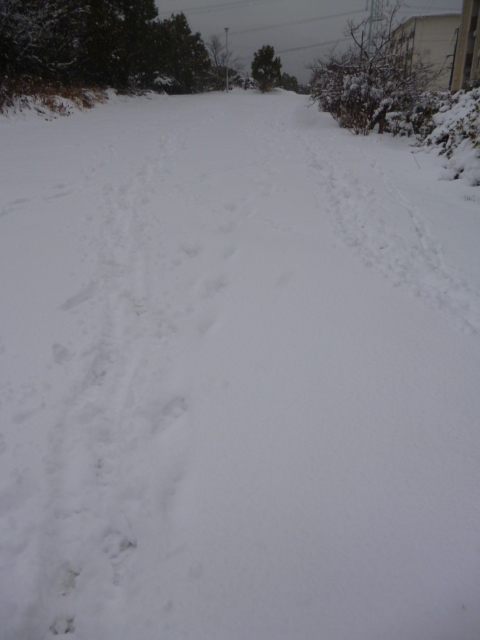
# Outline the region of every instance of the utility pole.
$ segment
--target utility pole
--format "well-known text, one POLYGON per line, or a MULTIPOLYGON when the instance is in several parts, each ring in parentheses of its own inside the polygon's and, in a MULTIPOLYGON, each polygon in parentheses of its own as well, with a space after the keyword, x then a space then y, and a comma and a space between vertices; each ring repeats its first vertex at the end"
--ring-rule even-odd
POLYGON ((369 23, 367 39, 367 52, 370 53, 371 35, 372 31, 373 17, 373 13, 374 1, 376 0, 370 0, 370 12, 369 23))
POLYGON ((226 91, 228 96, 229 87, 229 83, 228 64, 229 60, 228 47, 228 32, 229 28, 225 28, 226 40, 226 91))
POLYGON ((370 0, 370 13, 368 30, 367 43, 367 50, 369 54, 371 50, 372 37, 376 36, 376 33, 381 26, 381 23, 384 18, 384 0, 370 0))

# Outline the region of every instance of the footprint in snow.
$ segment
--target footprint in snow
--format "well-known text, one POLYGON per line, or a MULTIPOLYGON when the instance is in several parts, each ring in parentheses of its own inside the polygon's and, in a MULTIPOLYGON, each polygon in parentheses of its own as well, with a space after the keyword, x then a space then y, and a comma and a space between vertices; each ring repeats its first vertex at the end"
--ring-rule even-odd
POLYGON ((223 259, 225 260, 229 260, 232 257, 237 253, 237 250, 235 246, 234 245, 230 245, 225 251, 223 255, 223 259))
POLYGON ((76 584, 76 580, 79 576, 81 572, 80 568, 73 569, 69 566, 63 567, 63 574, 60 580, 60 591, 61 595, 65 597, 74 591, 76 584))
POLYGON ((217 294, 224 290, 229 284, 228 280, 224 276, 220 276, 212 280, 207 281, 203 283, 203 290, 202 297, 206 299, 213 298, 217 294))
POLYGON ((68 348, 58 343, 52 345, 53 356, 55 363, 60 364, 64 364, 69 361, 73 359, 74 355, 68 348))
POLYGON ((32 201, 27 198, 21 198, 10 202, 6 206, 6 207, 0 210, 0 217, 6 216, 10 213, 21 210, 22 205, 32 201))
POLYGON ((93 297, 95 293, 97 288, 97 284, 95 282, 91 282, 87 287, 77 294, 68 299, 59 307, 61 310, 68 311, 78 306, 93 297))
POLYGON ((12 423, 16 425, 18 425, 22 424, 28 420, 30 418, 36 414, 36 410, 27 410, 23 411, 15 412, 12 416, 12 423))
POLYGON ((232 221, 226 221, 219 226, 219 230, 223 233, 228 234, 232 233, 235 229, 236 227, 235 223, 232 221))
POLYGON ((145 408, 136 412, 138 416, 147 420, 151 425, 152 433, 163 433, 174 423, 184 415, 188 409, 188 404, 186 399, 181 396, 175 396, 165 403, 154 402, 145 408))
POLYGON ((48 196, 46 196, 42 199, 45 201, 52 201, 52 200, 68 196, 69 195, 74 192, 74 189, 70 189, 63 192, 58 193, 48 196))
POLYGON ((53 636, 58 636, 70 634, 74 634, 75 631, 74 618, 73 616, 60 616, 55 619, 49 630, 53 636))
POLYGON ((182 244, 182 251, 190 258, 195 258, 201 253, 202 249, 199 245, 193 244, 192 245, 188 244, 184 244, 183 246, 182 244))
POLYGON ((160 422, 165 428, 171 424, 180 417, 187 411, 188 407, 187 400, 183 397, 175 397, 164 406, 161 412, 160 422))
POLYGON ((135 540, 122 534, 117 531, 108 533, 104 540, 103 549, 107 556, 112 560, 123 559, 125 553, 131 551, 136 548, 137 544, 135 540))

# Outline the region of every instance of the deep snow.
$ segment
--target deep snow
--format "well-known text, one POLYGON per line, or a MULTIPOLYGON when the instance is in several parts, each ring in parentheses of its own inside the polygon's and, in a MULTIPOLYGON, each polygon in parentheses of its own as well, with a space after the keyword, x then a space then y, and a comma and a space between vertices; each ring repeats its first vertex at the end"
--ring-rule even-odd
POLYGON ((386 640, 478 640, 480 626, 480 195, 464 183, 439 181, 442 160, 426 154, 412 154, 406 141, 384 137, 355 138, 296 95, 281 92, 264 96, 238 91, 231 94, 116 100, 87 112, 49 122, 26 116, 0 120, 0 640, 37 640, 63 636, 78 640, 386 640))

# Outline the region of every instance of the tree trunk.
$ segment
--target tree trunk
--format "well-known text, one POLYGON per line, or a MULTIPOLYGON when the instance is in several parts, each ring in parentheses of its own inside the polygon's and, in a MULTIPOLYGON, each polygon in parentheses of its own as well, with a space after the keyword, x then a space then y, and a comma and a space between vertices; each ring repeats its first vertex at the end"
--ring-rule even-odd
POLYGON ((383 135, 385 126, 386 115, 385 113, 382 113, 378 120, 379 124, 379 128, 378 133, 383 135))

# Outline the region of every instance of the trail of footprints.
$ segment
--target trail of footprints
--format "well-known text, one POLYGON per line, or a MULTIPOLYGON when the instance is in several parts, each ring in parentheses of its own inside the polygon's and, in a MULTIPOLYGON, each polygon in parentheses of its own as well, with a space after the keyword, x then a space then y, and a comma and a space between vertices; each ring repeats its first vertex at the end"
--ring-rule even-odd
MULTIPOLYGON (((173 252, 170 247, 154 246, 149 229, 158 222, 148 213, 149 194, 154 195, 152 180, 157 171, 156 160, 151 160, 125 185, 103 187, 104 237, 99 243, 103 248, 95 280, 60 306, 62 311, 73 314, 87 302, 104 305, 102 326, 91 345, 78 352, 58 343, 52 345, 52 358, 57 365, 66 366, 74 357, 85 362, 83 379, 77 383, 53 432, 53 452, 48 463, 51 473, 51 513, 59 514, 49 526, 52 537, 44 558, 57 557, 56 568, 45 573, 52 575, 57 604, 50 630, 50 636, 75 634, 75 590, 86 564, 89 571, 102 553, 111 565, 113 587, 122 587, 124 571, 133 560, 139 542, 127 514, 111 513, 111 493, 133 495, 131 511, 142 510, 148 491, 146 479, 127 480, 123 468, 128 458, 142 455, 142 436, 153 443, 168 435, 170 448, 179 452, 172 460, 163 460, 159 477, 163 486, 157 507, 166 513, 184 472, 184 459, 189 440, 188 393, 169 381, 169 372, 175 368, 176 349, 183 334, 190 335, 194 322, 200 339, 216 324, 216 313, 210 309, 213 300, 228 288, 230 281, 227 271, 205 278, 205 265, 194 264, 209 258, 207 249, 200 242, 184 240, 173 252), (97 539, 101 546, 90 559, 82 547, 95 544, 97 539), (190 293, 184 289, 188 280, 184 273, 194 274, 190 293), (63 548, 57 548, 55 541, 68 538, 72 541, 63 548), (80 484, 85 495, 72 498, 80 484), (68 530, 77 532, 71 536, 64 534, 68 530)), ((238 249, 228 236, 236 229, 237 203, 225 205, 224 214, 231 214, 231 224, 218 226, 226 241, 222 256, 226 265, 238 249)))
POLYGON ((310 158, 309 167, 312 174, 316 177, 328 204, 336 231, 346 244, 354 249, 366 267, 375 267, 396 286, 404 287, 430 304, 447 312, 459 330, 468 334, 480 333, 480 292, 473 290, 455 268, 447 265, 440 246, 434 241, 421 217, 421 213, 393 185, 374 161, 370 161, 373 171, 380 176, 393 202, 400 202, 408 217, 416 240, 413 244, 407 244, 389 221, 388 203, 384 203, 373 189, 362 183, 349 172, 340 169, 340 160, 328 158, 306 140, 310 158))
MULTIPOLYGON (((185 336, 203 339, 219 325, 219 302, 232 283, 231 262, 239 251, 237 231, 252 220, 273 227, 282 233, 293 231, 251 204, 280 194, 277 177, 267 165, 252 163, 253 193, 248 197, 238 192, 222 202, 210 193, 208 185, 219 177, 205 171, 190 185, 175 183, 171 175, 182 141, 169 135, 160 137, 157 152, 146 158, 142 167, 119 185, 102 184, 95 168, 84 172, 82 186, 59 183, 38 197, 51 202, 85 188, 97 192, 98 210, 85 213, 90 230, 82 239, 85 262, 99 256, 92 279, 59 306, 59 311, 68 315, 82 327, 83 344, 69 345, 56 340, 51 346, 51 366, 83 373, 75 380, 51 433, 50 453, 45 461, 50 489, 39 575, 47 602, 53 602, 47 637, 74 635, 79 622, 75 604, 79 586, 106 561, 111 569, 111 589, 121 588, 141 542, 135 531, 135 516, 146 518, 155 504, 161 521, 167 516, 178 485, 185 472, 185 456, 189 446, 190 400, 186 385, 174 375, 177 352, 185 336), (167 185, 201 210, 208 228, 198 237, 178 238, 173 246, 168 235, 157 246, 162 217, 152 204, 161 200, 157 193, 167 185), (171 459, 162 458, 157 478, 130 477, 124 468, 141 469, 139 462, 148 442, 161 459, 162 443, 167 441, 171 459), (156 484, 162 487, 156 498, 152 488, 156 484), (121 513, 116 512, 117 505, 126 505, 121 513)), ((20 399, 14 389, 0 388, 0 400, 18 404, 11 418, 16 425, 30 419, 37 409, 38 388, 25 389, 20 399)), ((0 217, 30 206, 33 200, 21 199, 11 201, 0 210, 0 217)), ((4 437, 0 432, 0 456, 8 449, 4 437)), ((174 552, 169 541, 163 541, 165 557, 174 552)), ((117 150, 110 144, 107 163, 114 160, 117 150)), ((192 567, 191 579, 198 579, 202 569, 192 567)), ((98 155, 98 170, 106 160, 98 155)))

